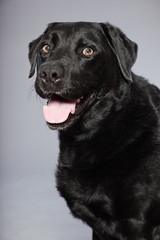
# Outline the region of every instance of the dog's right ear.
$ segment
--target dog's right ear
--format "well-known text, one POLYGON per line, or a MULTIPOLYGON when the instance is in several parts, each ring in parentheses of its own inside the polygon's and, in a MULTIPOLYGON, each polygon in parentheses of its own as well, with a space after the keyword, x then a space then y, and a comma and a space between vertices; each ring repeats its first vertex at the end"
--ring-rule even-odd
POLYGON ((102 23, 101 25, 105 34, 107 42, 115 55, 118 61, 120 69, 124 78, 129 82, 132 82, 132 76, 131 69, 136 60, 138 47, 136 43, 132 41, 118 28, 108 23, 102 23))
POLYGON ((34 75, 35 71, 37 56, 37 50, 40 42, 42 38, 42 34, 41 36, 34 40, 30 43, 29 44, 29 52, 28 56, 31 66, 30 70, 29 77, 30 78, 34 75))

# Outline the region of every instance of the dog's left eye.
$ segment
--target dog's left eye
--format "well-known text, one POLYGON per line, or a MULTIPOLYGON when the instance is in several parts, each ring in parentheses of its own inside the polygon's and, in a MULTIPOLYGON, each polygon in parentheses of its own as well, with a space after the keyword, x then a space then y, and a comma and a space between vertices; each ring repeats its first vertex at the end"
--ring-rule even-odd
POLYGON ((48 53, 50 50, 50 46, 47 44, 43 46, 42 51, 44 53, 48 53))
POLYGON ((83 54, 87 56, 91 56, 94 52, 94 50, 92 48, 88 47, 83 50, 83 54))

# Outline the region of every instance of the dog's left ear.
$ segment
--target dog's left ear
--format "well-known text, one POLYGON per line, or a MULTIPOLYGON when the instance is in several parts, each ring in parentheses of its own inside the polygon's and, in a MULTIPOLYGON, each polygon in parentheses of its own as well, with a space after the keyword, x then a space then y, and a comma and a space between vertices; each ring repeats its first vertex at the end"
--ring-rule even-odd
POLYGON ((34 75, 35 71, 36 64, 37 58, 37 49, 39 45, 40 41, 42 37, 42 34, 41 36, 34 40, 30 43, 29 44, 29 52, 28 56, 31 66, 30 72, 29 74, 29 78, 30 78, 34 75))
POLYGON ((126 37, 126 35, 118 28, 113 26, 108 23, 101 23, 102 27, 107 39, 107 41, 109 45, 113 51, 116 56, 122 73, 125 79, 132 82, 132 78, 131 69, 136 60, 138 47, 137 44, 132 41, 126 37))

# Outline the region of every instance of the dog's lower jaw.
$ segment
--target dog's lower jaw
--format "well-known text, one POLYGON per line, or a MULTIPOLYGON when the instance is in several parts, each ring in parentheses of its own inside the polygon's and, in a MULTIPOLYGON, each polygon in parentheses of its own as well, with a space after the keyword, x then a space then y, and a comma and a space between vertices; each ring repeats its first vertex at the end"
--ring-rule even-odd
POLYGON ((69 127, 76 123, 76 122, 79 118, 81 116, 76 115, 78 116, 74 116, 74 119, 72 119, 72 114, 65 122, 57 124, 56 123, 52 123, 46 122, 47 126, 52 130, 56 130, 63 131, 67 130, 69 127))

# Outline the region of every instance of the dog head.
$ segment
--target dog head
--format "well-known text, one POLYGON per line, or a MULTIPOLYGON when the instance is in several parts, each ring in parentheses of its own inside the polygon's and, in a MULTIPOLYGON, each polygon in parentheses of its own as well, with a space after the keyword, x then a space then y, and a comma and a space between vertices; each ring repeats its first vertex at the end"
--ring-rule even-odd
POLYGON ((119 29, 107 23, 100 23, 78 22, 76 23, 51 23, 40 37, 33 41, 29 45, 29 58, 31 65, 29 77, 34 76, 36 66, 37 68, 37 75, 35 83, 36 92, 43 98, 48 99, 48 105, 44 107, 44 114, 48 124, 51 129, 64 129, 72 125, 76 120, 80 118, 87 108, 94 102, 98 92, 102 91, 106 93, 113 89, 117 89, 122 81, 132 82, 132 76, 131 69, 136 59, 137 51, 137 45, 126 37, 119 29))

